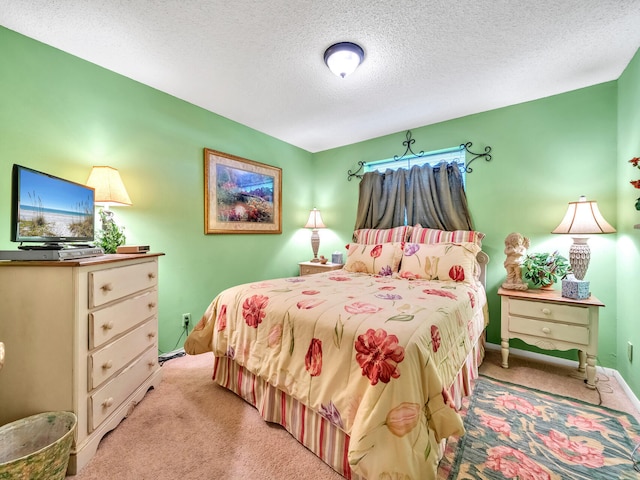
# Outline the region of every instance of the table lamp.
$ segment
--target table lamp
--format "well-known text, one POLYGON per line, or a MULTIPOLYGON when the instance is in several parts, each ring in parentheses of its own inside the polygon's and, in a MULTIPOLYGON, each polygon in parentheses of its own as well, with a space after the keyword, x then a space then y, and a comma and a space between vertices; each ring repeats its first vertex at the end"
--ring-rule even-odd
POLYGON ((110 205, 117 206, 130 206, 132 203, 117 169, 107 166, 94 166, 90 174, 86 184, 95 189, 95 203, 104 207, 108 210, 110 205))
POLYGON ((574 276, 579 280, 583 280, 589 265, 590 257, 590 249, 587 243, 588 239, 587 235, 609 233, 615 233, 616 231, 604 218, 599 211, 596 201, 587 201, 585 196, 580 196, 579 201, 575 202, 569 202, 569 206, 565 215, 562 221, 551 233, 558 234, 572 234, 573 242, 569 252, 569 259, 574 276))
POLYGON ((322 228, 326 228, 322 220, 321 216, 320 211, 315 208, 310 211, 309 218, 304 228, 312 228, 311 243, 314 256, 310 261, 315 263, 320 262, 319 258, 317 256, 320 240, 318 229, 322 228))
POLYGON ((118 227, 115 222, 109 206, 130 206, 132 203, 117 169, 107 166, 94 166, 89 176, 86 184, 95 189, 94 200, 95 205, 103 207, 99 212, 101 221, 101 231, 98 235, 98 239, 100 244, 106 253, 116 253, 117 247, 125 243, 126 239, 122 228, 118 227))

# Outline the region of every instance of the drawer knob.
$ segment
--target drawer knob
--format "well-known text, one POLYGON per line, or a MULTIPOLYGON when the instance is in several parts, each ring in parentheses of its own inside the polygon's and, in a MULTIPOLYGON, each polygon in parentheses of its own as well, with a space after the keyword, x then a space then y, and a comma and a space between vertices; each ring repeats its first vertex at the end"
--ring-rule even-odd
POLYGON ((114 325, 114 322, 112 321, 108 321, 102 325, 102 328, 105 330, 109 330, 113 329, 114 325))
POLYGON ((148 363, 149 368, 150 367, 154 367, 156 365, 156 361, 152 360, 151 359, 148 363))
POLYGON ((546 315, 550 315, 551 314, 551 310, 548 308, 543 308, 542 311, 542 313, 546 315))
POLYGON ((153 272, 149 272, 148 274, 148 278, 151 280, 156 278, 156 274, 153 272))
POLYGON ((148 308, 150 309, 152 309, 156 306, 155 302, 151 302, 148 304, 148 308))
POLYGON ((100 287, 103 292, 109 292, 113 290, 113 287, 111 283, 106 283, 108 284, 105 284, 100 287))
POLYGON ((107 370, 112 368, 113 365, 111 360, 106 361, 108 362, 103 363, 102 368, 107 370))
POLYGON ((156 335, 156 332, 149 332, 148 335, 149 339, 153 339, 156 335))
POLYGON ((550 328, 546 327, 544 327, 543 326, 542 331, 544 334, 547 334, 551 333, 551 332, 550 328))
POLYGON ((102 402, 102 406, 106 408, 111 407, 113 404, 113 397, 109 397, 102 402))

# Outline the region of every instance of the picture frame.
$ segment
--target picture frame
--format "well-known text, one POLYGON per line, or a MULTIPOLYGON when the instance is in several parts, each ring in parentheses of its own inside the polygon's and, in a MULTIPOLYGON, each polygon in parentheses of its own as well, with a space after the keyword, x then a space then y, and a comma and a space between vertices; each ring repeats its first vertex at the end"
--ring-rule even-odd
POLYGON ((205 234, 282 234, 281 210, 282 208, 281 195, 282 169, 211 149, 204 148, 205 205, 205 234))

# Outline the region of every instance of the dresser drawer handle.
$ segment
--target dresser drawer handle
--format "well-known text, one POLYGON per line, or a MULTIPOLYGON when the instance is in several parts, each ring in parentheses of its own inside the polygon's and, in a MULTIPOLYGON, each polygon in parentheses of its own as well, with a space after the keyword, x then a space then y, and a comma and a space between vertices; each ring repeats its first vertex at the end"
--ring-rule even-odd
POLYGON ((105 292, 105 293, 113 290, 113 287, 111 283, 106 283, 108 284, 105 284, 100 287, 103 292, 105 292))
POLYGON ((156 361, 152 360, 149 360, 148 362, 148 366, 150 367, 154 367, 156 365, 156 361))
POLYGON ((151 280, 156 278, 156 274, 152 272, 149 272, 148 274, 148 278, 151 280))
POLYGON ((103 362, 102 368, 106 370, 111 369, 113 365, 111 360, 109 360, 104 363, 103 362))
POLYGON ((156 335, 156 332, 150 332, 146 335, 148 335, 149 339, 153 339, 156 335))
POLYGON ((105 330, 109 330, 113 329, 114 325, 114 322, 112 321, 108 321, 102 325, 102 328, 105 330))
POLYGON ((102 402, 102 406, 105 408, 108 408, 112 406, 113 404, 113 397, 109 397, 102 402))
POLYGON ((148 308, 151 309, 153 309, 156 305, 156 303, 155 302, 151 302, 148 304, 148 308))
POLYGON ((550 328, 546 327, 543 327, 542 330, 543 333, 546 334, 550 334, 551 332, 550 328))
POLYGON ((547 308, 543 308, 542 311, 543 314, 545 315, 549 315, 551 314, 551 310, 547 308))

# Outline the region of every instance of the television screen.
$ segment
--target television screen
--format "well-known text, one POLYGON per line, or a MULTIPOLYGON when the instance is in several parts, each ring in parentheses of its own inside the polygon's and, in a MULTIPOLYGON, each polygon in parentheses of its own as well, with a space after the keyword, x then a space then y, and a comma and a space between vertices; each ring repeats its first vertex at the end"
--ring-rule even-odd
POLYGON ((90 187, 18 165, 14 164, 12 177, 11 234, 11 242, 39 242, 47 244, 54 244, 72 242, 92 242, 94 238, 94 189, 90 187))

